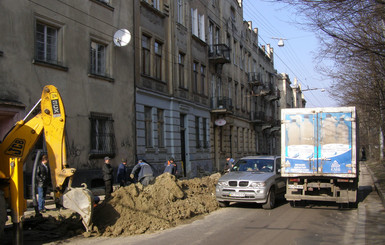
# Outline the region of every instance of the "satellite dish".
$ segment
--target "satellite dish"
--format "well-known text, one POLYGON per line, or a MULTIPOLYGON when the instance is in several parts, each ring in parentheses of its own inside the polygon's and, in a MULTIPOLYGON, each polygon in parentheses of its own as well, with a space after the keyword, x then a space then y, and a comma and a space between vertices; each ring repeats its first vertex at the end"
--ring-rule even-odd
POLYGON ((121 29, 115 32, 113 40, 115 45, 119 47, 125 46, 130 42, 131 38, 131 33, 126 29, 121 29))

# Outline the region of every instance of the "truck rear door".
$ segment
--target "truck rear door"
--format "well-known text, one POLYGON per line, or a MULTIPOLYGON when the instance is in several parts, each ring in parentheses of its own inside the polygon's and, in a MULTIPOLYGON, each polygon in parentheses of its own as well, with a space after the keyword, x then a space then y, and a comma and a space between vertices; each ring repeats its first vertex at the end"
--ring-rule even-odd
POLYGON ((355 113, 353 110, 327 110, 285 109, 283 116, 282 132, 283 144, 282 148, 284 151, 283 157, 284 157, 282 169, 283 176, 299 176, 312 175, 317 176, 340 175, 348 178, 350 174, 355 173, 355 161, 353 161, 355 155, 352 148, 355 137, 353 133, 355 113))

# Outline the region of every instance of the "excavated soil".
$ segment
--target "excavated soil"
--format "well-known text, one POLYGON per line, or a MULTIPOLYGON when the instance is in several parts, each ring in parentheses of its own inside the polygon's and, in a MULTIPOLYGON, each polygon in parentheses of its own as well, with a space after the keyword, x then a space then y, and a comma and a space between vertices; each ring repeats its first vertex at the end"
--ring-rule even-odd
MULTIPOLYGON (((145 187, 139 183, 119 188, 112 193, 112 198, 99 204, 94 210, 93 223, 93 227, 91 232, 86 233, 81 221, 80 215, 67 209, 62 209, 58 210, 54 209, 48 211, 38 218, 30 214, 23 223, 25 244, 41 244, 45 243, 56 244, 75 236, 82 235, 85 237, 94 236, 108 236, 112 237, 119 236, 126 236, 145 233, 150 233, 162 230, 176 226, 180 224, 191 222, 196 219, 217 209, 218 205, 215 196, 215 185, 220 177, 219 173, 207 177, 184 180, 179 180, 167 173, 157 177, 154 183, 145 187)), ((5 238, 0 240, 0 244, 14 244, 11 226, 7 226, 5 230, 5 238)))
POLYGON ((167 173, 159 176, 155 180, 154 184, 144 187, 139 183, 120 188, 112 194, 112 199, 104 202, 95 208, 93 221, 94 225, 93 235, 108 236, 125 236, 137 234, 148 233, 166 229, 184 223, 188 222, 201 215, 206 214, 218 209, 218 205, 215 196, 215 186, 221 174, 216 174, 206 177, 187 180, 177 180, 174 176, 167 173))

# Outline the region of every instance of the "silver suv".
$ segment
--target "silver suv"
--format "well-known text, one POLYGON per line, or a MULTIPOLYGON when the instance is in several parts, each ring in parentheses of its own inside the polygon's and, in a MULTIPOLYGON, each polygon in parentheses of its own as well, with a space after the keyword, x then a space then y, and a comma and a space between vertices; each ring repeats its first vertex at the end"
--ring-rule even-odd
POLYGON ((224 175, 220 178, 216 187, 216 198, 222 208, 223 207, 228 206, 230 202, 247 202, 262 203, 262 207, 265 209, 272 209, 275 205, 276 196, 284 194, 286 182, 281 176, 281 158, 278 156, 249 156, 239 159, 230 171, 230 172, 224 175))

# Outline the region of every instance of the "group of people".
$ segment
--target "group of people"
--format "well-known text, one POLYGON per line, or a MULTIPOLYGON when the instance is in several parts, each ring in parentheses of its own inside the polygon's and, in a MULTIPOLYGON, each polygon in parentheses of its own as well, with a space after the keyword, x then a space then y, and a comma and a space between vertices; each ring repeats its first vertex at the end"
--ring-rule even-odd
MULTIPOLYGON (((153 170, 151 166, 146 161, 142 159, 137 161, 138 162, 133 168, 129 176, 130 179, 127 178, 127 159, 122 159, 122 161, 118 167, 117 174, 117 181, 121 187, 125 186, 129 182, 135 182, 135 177, 137 176, 136 180, 142 184, 142 185, 146 186, 152 183, 155 178, 153 170)), ((104 159, 105 163, 102 168, 103 174, 103 178, 105 185, 105 198, 107 199, 111 198, 111 194, 113 191, 113 169, 110 163, 110 159, 107 155, 104 159)), ((165 168, 163 173, 167 172, 173 175, 177 175, 177 166, 172 157, 165 164, 165 168)))

